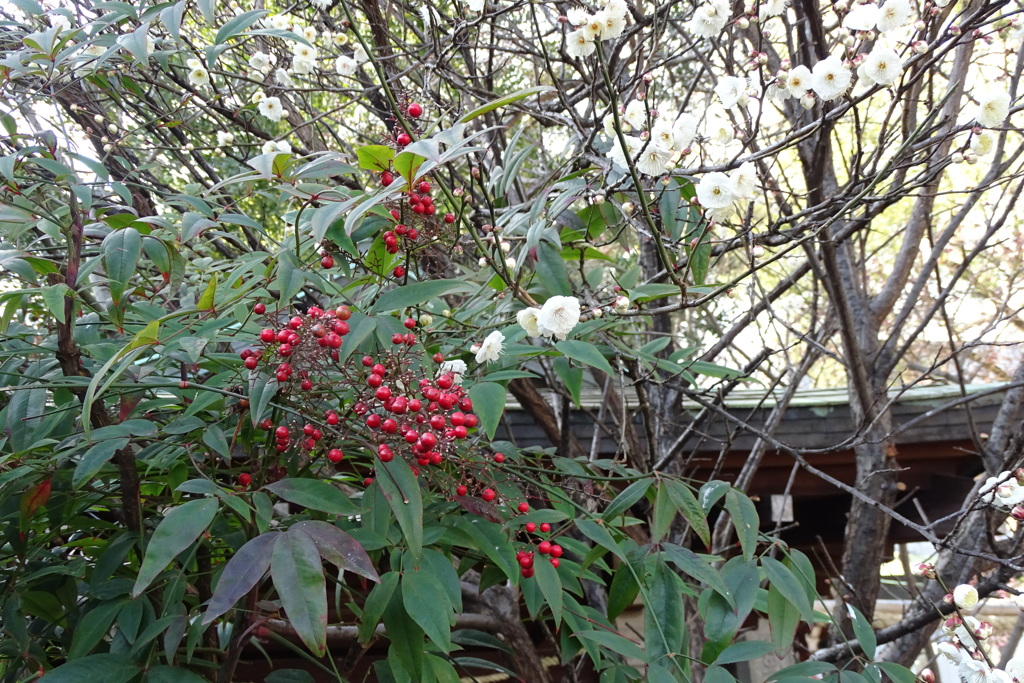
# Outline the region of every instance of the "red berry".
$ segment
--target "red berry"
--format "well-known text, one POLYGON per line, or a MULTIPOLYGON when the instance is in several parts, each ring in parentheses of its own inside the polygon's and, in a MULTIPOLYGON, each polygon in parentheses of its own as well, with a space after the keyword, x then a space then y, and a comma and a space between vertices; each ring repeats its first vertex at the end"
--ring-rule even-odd
POLYGON ((254 313, 261 315, 266 312, 266 306, 262 303, 257 303, 254 307, 254 313))
MULTIPOLYGON (((430 183, 424 181, 419 184, 418 189, 421 194, 425 194, 430 192, 431 188, 430 183)), ((429 199, 429 197, 425 197, 424 199, 429 199)))
POLYGON ((398 145, 403 147, 408 145, 412 142, 412 138, 406 133, 402 133, 397 136, 396 141, 398 145))
POLYGON ((446 422, 444 417, 440 415, 432 415, 429 421, 432 428, 439 430, 446 428, 446 422))
POLYGON ((238 482, 241 486, 246 487, 251 484, 252 478, 250 474, 246 473, 241 473, 238 478, 238 482))
POLYGON ((352 313, 351 309, 347 306, 344 305, 337 308, 336 312, 336 316, 339 320, 346 321, 351 317, 352 313))
POLYGON ((459 496, 465 496, 468 492, 468 488, 464 485, 459 485, 456 489, 456 494, 459 496))
POLYGON ((473 402, 467 397, 465 397, 460 400, 459 404, 462 411, 467 412, 471 411, 473 407, 473 402))
POLYGON ((391 462, 394 457, 392 452, 388 451, 387 452, 379 454, 379 457, 382 462, 391 462))
POLYGON ((475 428, 478 424, 478 419, 475 415, 471 414, 467 414, 465 417, 465 426, 468 428, 475 428))
POLYGON ((550 562, 553 567, 558 568, 560 564, 560 560, 556 557, 552 557, 551 559, 550 557, 550 562))
POLYGON ((364 356, 361 360, 362 365, 366 367, 372 367, 374 364, 373 358, 370 356, 364 356))
POLYGON ((550 524, 548 523, 541 523, 540 528, 541 532, 546 533, 550 532, 550 524))
POLYGON ((382 385, 384 380, 382 376, 374 373, 370 375, 367 379, 367 384, 372 388, 377 388, 382 385))
POLYGON ((528 568, 523 568, 521 571, 523 578, 532 578, 535 572, 534 568, 530 567, 528 568))
POLYGON ((419 441, 422 445, 424 449, 429 450, 433 448, 437 442, 436 436, 432 433, 428 432, 419 437, 419 441))
POLYGON ((293 351, 293 347, 289 344, 285 343, 278 348, 278 352, 280 355, 285 357, 290 356, 293 351))
POLYGON ((518 504, 517 508, 520 513, 526 513, 529 511, 529 507, 528 503, 524 501, 518 504))
POLYGON ((396 345, 403 344, 405 341, 405 336, 399 333, 395 333, 392 337, 392 343, 396 345))
POLYGON ((277 335, 274 330, 268 328, 261 331, 260 337, 263 342, 270 343, 276 339, 277 335))
POLYGON ((308 391, 312 389, 313 385, 312 381, 308 379, 303 379, 300 385, 303 391, 308 391))
POLYGON ((410 117, 414 118, 418 118, 423 114, 423 109, 421 105, 417 103, 413 103, 408 106, 407 112, 410 117))
POLYGON ((528 569, 532 568, 534 560, 533 559, 532 554, 525 554, 517 560, 518 562, 523 569, 528 569))
POLYGON ((494 462, 498 464, 504 463, 505 459, 505 458, 504 454, 500 453, 496 453, 493 457, 494 462))
POLYGON ((244 362, 245 367, 250 370, 254 370, 258 365, 258 360, 255 356, 251 356, 246 358, 244 362))
POLYGON ((315 430, 314 426, 311 424, 307 424, 303 426, 303 430, 304 435, 308 436, 312 436, 315 430))
POLYGON ((435 363, 440 363, 444 362, 445 358, 445 356, 441 353, 439 352, 434 354, 432 358, 435 363))
POLYGON ((437 384, 438 388, 443 389, 449 389, 453 386, 454 382, 453 378, 451 374, 446 373, 437 379, 437 384))
POLYGON ((275 437, 280 440, 281 439, 287 439, 290 434, 289 429, 285 426, 278 426, 275 431, 275 437))
POLYGON ((395 221, 399 220, 401 214, 400 213, 398 209, 393 209, 389 212, 395 221))
POLYGON ((415 319, 411 318, 407 318, 403 323, 406 328, 411 330, 415 328, 417 323, 415 319))
POLYGON ((291 330, 283 329, 278 332, 276 336, 276 341, 283 343, 287 343, 291 335, 294 334, 291 330))
POLYGON ((538 552, 546 555, 550 553, 552 548, 552 544, 548 541, 543 541, 538 544, 537 548, 538 552))
POLYGON ((373 483, 373 479, 372 477, 368 477, 363 480, 364 486, 369 486, 373 483))
POLYGON ((529 522, 525 524, 525 530, 529 533, 533 533, 535 532, 537 527, 535 522, 529 522))
POLYGON ((414 241, 418 238, 418 231, 415 229, 410 229, 406 235, 409 240, 414 241))
POLYGON ((328 425, 334 426, 338 424, 340 420, 339 416, 335 413, 331 412, 326 417, 326 421, 328 425))
POLYGON ((330 450, 327 455, 328 459, 335 464, 343 459, 343 452, 339 449, 335 448, 330 450))
POLYGON ((561 557, 563 552, 562 547, 556 544, 552 544, 550 549, 550 553, 552 557, 556 558, 561 557))
POLYGON ((482 492, 481 497, 484 501, 489 502, 493 501, 496 497, 496 493, 493 489, 487 488, 482 492))
POLYGON ((268 418, 264 418, 260 423, 260 428, 265 429, 263 430, 270 431, 273 427, 273 422, 268 418))
POLYGON ((392 393, 390 388, 385 386, 381 386, 376 389, 375 393, 375 397, 379 400, 384 401, 391 397, 392 393))
POLYGON ((446 223, 451 224, 455 222, 456 221, 456 217, 454 213, 446 213, 444 217, 445 224, 446 223))
POLYGON ((396 278, 403 278, 406 274, 406 269, 402 266, 396 266, 393 271, 393 276, 396 278))
POLYGON ((381 427, 382 423, 382 419, 380 415, 376 414, 371 414, 367 416, 365 421, 366 425, 372 429, 376 429, 381 427))
POLYGON ((396 433, 398 428, 397 422, 393 419, 389 418, 382 422, 381 426, 381 430, 386 433, 396 433))
POLYGON ((383 186, 389 186, 394 180, 393 174, 389 171, 385 171, 381 173, 381 182, 383 186))
POLYGON ((422 408, 422 402, 418 399, 412 399, 408 401, 408 411, 411 413, 418 413, 422 408))
POLYGON ((327 255, 321 259, 321 266, 325 269, 329 269, 334 267, 334 261, 331 256, 327 255))

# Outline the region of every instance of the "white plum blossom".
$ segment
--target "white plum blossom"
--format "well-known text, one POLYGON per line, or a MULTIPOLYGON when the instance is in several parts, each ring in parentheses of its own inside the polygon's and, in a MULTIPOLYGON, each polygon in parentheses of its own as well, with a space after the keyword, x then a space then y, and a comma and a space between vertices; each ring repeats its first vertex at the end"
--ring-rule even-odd
POLYGON ((876 84, 884 86, 892 85, 898 80, 902 72, 902 65, 900 57, 894 49, 877 46, 867 56, 864 61, 858 69, 858 75, 871 81, 876 84))
POLYGON ((580 25, 579 30, 583 31, 587 36, 589 40, 596 40, 602 31, 603 25, 600 19, 594 15, 588 15, 587 20, 584 24, 580 25))
POLYGON ((991 152, 995 144, 996 136, 992 131, 984 130, 979 134, 975 135, 971 138, 970 147, 977 155, 982 156, 986 155, 991 152))
POLYGON ((1020 681, 1024 681, 1024 658, 1013 657, 1007 662, 1004 668, 1006 673, 1012 677, 1017 679, 1020 681))
POLYGON ((542 336, 538 323, 538 317, 540 312, 540 308, 531 307, 517 312, 517 322, 526 332, 528 336, 535 338, 536 337, 542 336))
POLYGON ((759 20, 762 22, 769 18, 782 15, 785 11, 788 5, 788 0, 767 0, 767 2, 762 2, 759 7, 759 20))
POLYGON ((977 605, 979 597, 977 589, 973 585, 967 584, 961 584, 954 587, 953 594, 954 603, 961 609, 971 609, 977 605))
POLYGON ((914 12, 913 8, 908 0, 886 0, 885 4, 881 6, 876 24, 879 31, 883 33, 905 26, 913 20, 914 12))
POLYGON ((739 199, 747 200, 753 198, 756 190, 757 177, 755 168, 753 163, 748 161, 743 163, 740 167, 729 173, 728 175, 733 184, 735 196, 739 199))
POLYGON ((268 28, 280 30, 288 30, 290 26, 291 22, 290 18, 285 15, 271 15, 264 18, 263 23, 268 28))
POLYGON ((350 76, 354 75, 358 67, 358 65, 354 59, 345 55, 343 55, 338 57, 335 63, 335 69, 338 74, 344 76, 350 76))
POLYGON ((673 131, 675 138, 674 148, 681 150, 691 145, 697 133, 698 121, 696 117, 687 113, 682 113, 673 125, 673 131))
POLYGON ((263 73, 269 72, 273 63, 273 58, 269 55, 261 51, 258 51, 249 58, 248 63, 249 67, 254 70, 263 73))
POLYGON ((672 123, 664 119, 660 119, 652 126, 650 139, 652 144, 656 145, 667 151, 672 151, 677 149, 675 132, 672 123))
POLYGON ((746 91, 748 83, 745 78, 734 76, 727 76, 720 79, 714 90, 723 105, 726 109, 731 109, 737 106, 745 106, 749 100, 746 91))
POLYGON ((787 76, 787 88, 790 94, 796 98, 802 98, 807 92, 811 88, 812 76, 810 69, 804 65, 798 65, 790 70, 787 76))
POLYGON ((369 58, 364 48, 360 45, 354 45, 352 58, 359 64, 369 61, 369 58))
POLYGON ((485 338, 476 354, 475 358, 478 363, 490 362, 494 362, 498 360, 501 354, 504 341, 504 336, 499 330, 493 331, 485 338))
POLYGON ((485 4, 484 0, 468 0, 467 5, 468 9, 475 12, 482 12, 485 4))
POLYGON ((691 19, 685 25, 691 33, 699 37, 710 38, 718 36, 728 23, 731 17, 731 7, 729 3, 717 0, 707 2, 698 7, 691 19))
POLYGON ((658 176, 662 175, 669 169, 671 158, 671 151, 653 143, 649 143, 641 153, 636 163, 637 169, 642 173, 647 175, 658 176))
POLYGON ((537 317, 538 328, 544 336, 553 336, 561 340, 565 339, 569 332, 578 324, 580 316, 580 304, 577 298, 569 296, 553 296, 543 304, 537 317))
POLYGON ((854 5, 843 19, 842 26, 848 30, 859 31, 870 31, 875 29, 880 16, 880 10, 877 4, 871 3, 854 5))
POLYGON ((262 154, 269 154, 273 153, 278 154, 290 154, 292 150, 291 144, 284 140, 276 141, 271 140, 264 143, 261 148, 262 154))
POLYGON ((306 26, 301 29, 302 30, 297 32, 306 40, 310 42, 315 41, 318 36, 318 32, 314 27, 310 26, 306 26))
POLYGON ((992 128, 1001 126, 1009 114, 1011 100, 1009 94, 1004 91, 990 89, 982 92, 977 96, 978 102, 978 107, 975 118, 981 126, 992 128))
POLYGON ((646 109, 643 102, 639 100, 633 100, 626 106, 623 118, 626 123, 633 129, 637 130, 641 130, 646 127, 647 117, 646 109))
POLYGON ((280 67, 275 70, 274 77, 276 82, 283 87, 291 88, 295 86, 294 81, 285 69, 280 67))
POLYGON ((271 97, 265 96, 259 101, 258 106, 260 114, 269 119, 276 122, 281 120, 285 113, 281 101, 278 97, 271 97))
POLYGON ((226 131, 217 131, 217 143, 219 147, 229 146, 234 143, 234 134, 230 132, 226 131))
POLYGON ((624 137, 626 145, 626 149, 624 150, 618 136, 612 137, 612 146, 606 155, 611 161, 614 166, 622 170, 628 169, 627 154, 629 159, 634 159, 643 147, 643 141, 636 137, 626 135, 624 137))
POLYGON ((333 0, 310 0, 311 4, 318 9, 322 10, 326 10, 330 7, 333 0))
POLYGON ((578 7, 573 7, 568 10, 566 14, 569 24, 575 27, 578 27, 588 23, 589 17, 590 16, 584 8, 578 7))
POLYGON ((200 87, 203 86, 208 85, 211 81, 209 73, 207 70, 201 67, 195 67, 189 73, 189 80, 192 85, 200 87))
POLYGON ((619 7, 620 3, 610 3, 606 8, 595 15, 596 20, 601 24, 601 39, 606 40, 614 39, 621 36, 625 29, 626 23, 625 19, 626 11, 624 3, 620 12, 619 7))
POLYGON ((566 50, 570 57, 586 57, 594 53, 596 49, 596 45, 594 39, 589 37, 585 29, 579 29, 570 33, 566 37, 566 50))
POLYGON ((938 654, 945 657, 954 664, 958 664, 963 659, 963 651, 955 643, 948 641, 942 641, 935 647, 938 654))
POLYGON ((812 70, 812 88, 817 96, 827 101, 841 97, 848 89, 852 80, 852 74, 839 57, 832 55, 818 62, 812 70))
POLYGON ((440 366, 437 375, 452 374, 454 384, 461 384, 463 376, 466 372, 468 368, 467 364, 461 359, 445 360, 440 366))
POLYGON ((957 673, 961 676, 965 683, 1014 683, 1007 673, 998 669, 992 669, 987 662, 964 657, 959 664, 957 673))
POLYGON ((718 209, 727 207, 736 200, 735 187, 731 179, 724 172, 708 172, 702 176, 696 188, 696 194, 701 206, 707 209, 718 209))

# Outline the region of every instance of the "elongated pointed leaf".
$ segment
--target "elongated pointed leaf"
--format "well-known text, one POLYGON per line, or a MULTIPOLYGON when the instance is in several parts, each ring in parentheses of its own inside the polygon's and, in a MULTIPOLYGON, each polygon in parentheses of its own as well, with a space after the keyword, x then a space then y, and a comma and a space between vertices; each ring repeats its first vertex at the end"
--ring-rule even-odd
POLYGON ((370 312, 376 313, 394 311, 422 304, 434 298, 451 293, 472 291, 473 287, 462 280, 429 280, 399 286, 382 294, 372 306, 370 312))
POLYGON ((202 623, 207 624, 230 609, 262 579, 270 567, 272 547, 281 532, 268 532, 250 540, 233 555, 221 573, 212 598, 203 617, 202 623))
POLYGON ((311 537, 323 559, 342 569, 358 574, 372 581, 379 582, 380 578, 364 548, 350 535, 333 525, 322 521, 312 520, 297 523, 289 530, 305 533, 311 537))
POLYGON ((54 669, 40 679, 40 683, 81 683, 85 681, 101 681, 105 683, 125 683, 138 675, 140 671, 138 665, 125 655, 104 653, 88 656, 70 661, 54 669))
POLYGON ((452 606, 444 589, 433 574, 428 565, 417 568, 410 563, 406 563, 401 582, 403 602, 406 612, 438 647, 446 653, 452 651, 451 638, 450 617, 453 613, 452 606))
POLYGON ((376 481, 392 509, 404 535, 409 550, 416 558, 421 554, 423 542, 423 513, 422 498, 418 481, 404 458, 397 458, 388 463, 378 462, 377 477, 376 481))
POLYGON ((278 538, 274 545, 271 561, 271 576, 289 621, 302 641, 318 656, 324 656, 326 649, 327 604, 326 584, 319 553, 313 540, 305 533, 288 531, 278 538))
POLYGON ((345 516, 357 513, 358 509, 342 491, 327 482, 313 479, 285 478, 264 487, 286 501, 315 510, 332 514, 345 516))
POLYGON ((632 483, 620 492, 604 512, 604 519, 611 520, 618 515, 624 513, 644 496, 651 485, 651 479, 645 478, 632 483))
POLYGON ((137 264, 142 252, 142 237, 138 230, 129 226, 108 234, 101 246, 102 263, 107 276, 111 297, 115 304, 120 304, 121 298, 137 268, 137 264))
POLYGON ((766 556, 761 558, 761 565, 765 571, 771 585, 775 586, 784 597, 796 607, 805 621, 813 624, 814 616, 812 606, 799 580, 782 562, 766 556))
POLYGON ((684 548, 670 544, 664 544, 665 556, 682 571, 691 577, 703 583, 721 594, 731 605, 735 606, 734 600, 720 572, 711 567, 709 563, 687 548, 684 548))
POLYGON ((506 399, 506 390, 504 386, 491 382, 484 382, 473 385, 469 390, 468 394, 473 403, 474 409, 480 420, 480 426, 489 438, 493 439, 504 411, 506 399))
POLYGON ((572 359, 598 369, 610 375, 614 375, 614 370, 608 361, 595 346, 587 342, 575 340, 567 340, 556 343, 555 347, 565 356, 572 359))
POLYGON ((132 597, 138 597, 173 560, 178 555, 194 543, 213 520, 219 507, 215 497, 190 501, 169 511, 154 532, 147 548, 145 556, 132 591, 132 597))

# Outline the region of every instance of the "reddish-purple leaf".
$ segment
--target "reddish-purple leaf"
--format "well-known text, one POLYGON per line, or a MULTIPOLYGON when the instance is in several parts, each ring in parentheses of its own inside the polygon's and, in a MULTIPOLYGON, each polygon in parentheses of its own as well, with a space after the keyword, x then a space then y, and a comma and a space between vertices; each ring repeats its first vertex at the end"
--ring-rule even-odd
POLYGON ((228 562, 221 574, 212 598, 202 620, 202 624, 207 624, 226 612, 240 599, 250 591, 263 578, 270 566, 272 546, 281 532, 268 532, 251 540, 241 547, 228 562))
POLYGON ((311 520, 300 522, 292 526, 290 530, 298 530, 308 535, 314 542, 320 554, 324 559, 340 568, 360 575, 372 581, 379 582, 380 578, 365 550, 355 539, 345 532, 333 525, 322 521, 311 520))

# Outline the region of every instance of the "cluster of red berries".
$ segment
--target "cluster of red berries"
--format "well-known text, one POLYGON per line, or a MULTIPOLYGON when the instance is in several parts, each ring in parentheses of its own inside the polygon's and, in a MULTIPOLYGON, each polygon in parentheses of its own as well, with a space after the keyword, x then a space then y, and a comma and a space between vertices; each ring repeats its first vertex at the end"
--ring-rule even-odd
MULTIPOLYGON (((257 370, 263 362, 272 371, 282 390, 286 390, 294 372, 293 361, 301 365, 299 386, 304 392, 314 388, 309 370, 324 367, 329 360, 337 360, 343 337, 350 332, 348 320, 353 312, 346 306, 324 310, 314 306, 308 309, 305 315, 295 315, 283 326, 277 329, 270 327, 264 328, 260 333, 259 338, 265 347, 261 349, 246 348, 240 354, 246 368, 250 370, 257 370)), ((266 314, 266 306, 260 302, 253 308, 256 314, 266 314)))
MULTIPOLYGON (((551 564, 555 568, 559 567, 563 550, 560 545, 552 543, 546 539, 537 544, 536 553, 548 556, 551 564)), ((534 574, 534 560, 535 552, 531 550, 519 550, 517 554, 517 561, 521 568, 523 578, 531 578, 534 574)), ((535 522, 528 522, 525 526, 526 531, 532 534, 536 532, 538 527, 535 522)), ((550 523, 541 523, 540 528, 542 533, 550 533, 550 523)))

